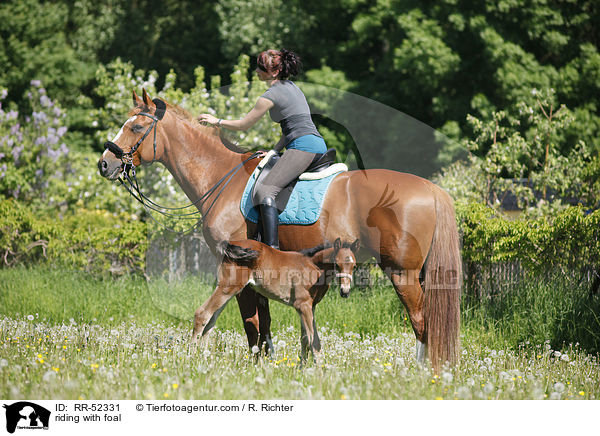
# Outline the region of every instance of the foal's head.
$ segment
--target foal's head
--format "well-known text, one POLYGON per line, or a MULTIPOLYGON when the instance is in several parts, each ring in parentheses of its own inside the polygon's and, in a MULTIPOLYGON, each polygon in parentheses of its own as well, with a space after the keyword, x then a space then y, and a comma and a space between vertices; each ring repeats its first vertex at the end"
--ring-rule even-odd
POLYGON ((334 243, 333 250, 331 257, 331 263, 333 263, 336 271, 336 276, 339 280, 341 297, 347 298, 349 295, 353 279, 353 271, 356 265, 356 259, 355 254, 360 247, 360 242, 357 238, 353 243, 342 242, 340 238, 337 238, 334 243))

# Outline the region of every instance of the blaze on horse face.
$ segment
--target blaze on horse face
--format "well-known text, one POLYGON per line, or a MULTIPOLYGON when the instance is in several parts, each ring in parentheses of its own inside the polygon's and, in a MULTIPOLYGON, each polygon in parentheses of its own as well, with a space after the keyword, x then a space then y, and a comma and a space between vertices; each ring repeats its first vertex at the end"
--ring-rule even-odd
MULTIPOLYGON (((143 94, 143 100, 139 98, 135 92, 133 92, 134 111, 130 112, 130 117, 123 125, 113 140, 106 144, 112 143, 118 149, 126 154, 132 151, 138 141, 142 141, 131 156, 131 164, 136 167, 142 163, 151 163, 156 157, 156 141, 153 146, 153 137, 155 142, 155 132, 148 131, 157 127, 151 118, 142 114, 151 114, 157 112, 156 104, 152 101, 144 89, 143 94)), ((100 175, 110 180, 115 180, 122 172, 125 169, 126 161, 119 151, 107 148, 98 162, 98 166, 100 175)))

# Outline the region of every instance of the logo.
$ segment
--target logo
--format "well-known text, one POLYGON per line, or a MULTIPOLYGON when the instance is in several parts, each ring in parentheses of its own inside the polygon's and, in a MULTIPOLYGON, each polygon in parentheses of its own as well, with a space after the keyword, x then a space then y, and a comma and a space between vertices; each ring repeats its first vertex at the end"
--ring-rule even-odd
POLYGON ((6 420, 7 418, 6 428, 9 433, 14 433, 16 429, 48 429, 51 412, 43 407, 31 402, 18 402, 11 405, 2 405, 6 410, 6 420))

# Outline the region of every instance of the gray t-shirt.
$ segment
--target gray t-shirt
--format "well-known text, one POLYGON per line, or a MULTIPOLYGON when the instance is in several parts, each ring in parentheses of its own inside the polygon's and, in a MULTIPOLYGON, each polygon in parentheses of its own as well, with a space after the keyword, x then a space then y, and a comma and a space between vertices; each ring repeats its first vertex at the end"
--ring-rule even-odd
POLYGON ((303 93, 292 81, 286 80, 281 80, 273 84, 262 96, 272 101, 274 105, 269 111, 271 119, 281 125, 284 140, 282 146, 285 146, 298 137, 311 134, 321 137, 312 120, 310 113, 310 109, 303 93))

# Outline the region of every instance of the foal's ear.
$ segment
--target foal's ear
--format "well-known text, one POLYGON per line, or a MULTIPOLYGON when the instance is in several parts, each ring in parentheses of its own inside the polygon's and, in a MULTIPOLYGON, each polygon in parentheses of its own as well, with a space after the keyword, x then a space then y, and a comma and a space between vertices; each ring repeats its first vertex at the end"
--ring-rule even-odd
POLYGON ((134 89, 132 92, 133 103, 134 107, 138 107, 143 105, 143 101, 136 93, 134 89))
POLYGON ((352 244, 350 248, 351 248, 351 251, 355 253, 359 250, 360 246, 360 240, 358 239, 356 239, 352 244))
POLYGON ((334 249, 336 252, 340 250, 342 247, 341 237, 340 239, 339 237, 335 240, 334 245, 334 249))

